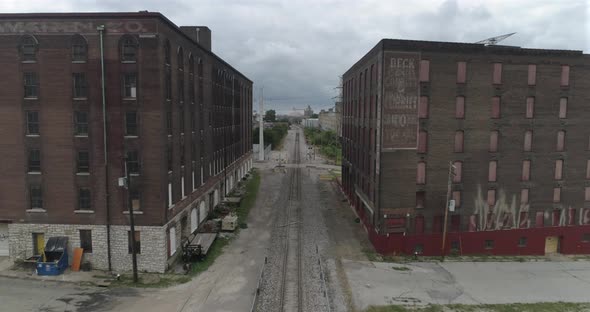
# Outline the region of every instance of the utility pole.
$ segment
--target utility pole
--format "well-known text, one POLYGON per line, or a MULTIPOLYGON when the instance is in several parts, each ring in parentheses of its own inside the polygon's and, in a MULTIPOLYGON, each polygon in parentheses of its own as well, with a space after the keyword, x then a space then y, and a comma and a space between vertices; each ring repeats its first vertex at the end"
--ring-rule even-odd
POLYGON ((452 178, 455 174, 455 170, 456 168, 451 161, 449 163, 448 181, 447 186, 447 192, 445 200, 445 212, 444 217, 443 232, 441 248, 442 261, 444 261, 445 253, 446 234, 447 232, 447 225, 449 206, 449 198, 451 190, 452 180, 452 178))
POLYGON ((125 157, 125 172, 126 170, 125 184, 127 189, 128 205, 128 210, 130 219, 131 243, 132 258, 133 276, 133 282, 136 283, 138 282, 137 256, 135 234, 134 213, 133 213, 131 189, 131 181, 129 161, 128 157, 125 157))
POLYGON ((260 113, 259 128, 259 161, 264 161, 264 141, 263 137, 264 125, 263 116, 264 112, 263 107, 263 88, 261 88, 261 92, 259 108, 260 113))

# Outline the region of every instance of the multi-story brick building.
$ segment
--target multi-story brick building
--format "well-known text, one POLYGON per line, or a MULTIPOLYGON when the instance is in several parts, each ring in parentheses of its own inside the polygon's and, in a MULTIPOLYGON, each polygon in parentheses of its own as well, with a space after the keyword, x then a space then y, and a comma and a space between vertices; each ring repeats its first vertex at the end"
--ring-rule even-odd
POLYGON ((516 47, 461 43, 434 42, 384 39, 344 74, 343 145, 343 189, 365 225, 372 241, 379 251, 411 254, 417 251, 427 255, 441 255, 446 198, 454 199, 456 207, 448 216, 446 253, 542 254, 546 252, 590 253, 590 108, 590 56, 579 51, 528 49, 516 47), (454 175, 449 175, 450 163, 454 166, 454 175))
POLYGON ((126 189, 118 186, 118 178, 126 176, 125 158, 131 175, 130 195, 135 217, 139 270, 164 272, 180 253, 181 238, 194 233, 210 211, 251 167, 252 81, 211 52, 211 31, 205 27, 178 27, 161 14, 144 11, 136 13, 0 14, 0 71, 4 78, 0 83, 0 220, 0 235, 9 240, 9 255, 14 259, 29 257, 43 247, 44 240, 52 236, 68 236, 72 247, 82 246, 85 250, 84 260, 101 269, 126 270, 131 268, 129 220, 126 189))

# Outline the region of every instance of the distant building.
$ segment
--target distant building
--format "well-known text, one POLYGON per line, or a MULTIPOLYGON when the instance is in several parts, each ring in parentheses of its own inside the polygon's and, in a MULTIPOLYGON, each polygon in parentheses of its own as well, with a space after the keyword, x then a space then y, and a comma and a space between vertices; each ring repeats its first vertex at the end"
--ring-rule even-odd
POLYGON ((305 118, 303 119, 302 120, 302 125, 306 128, 319 128, 319 119, 315 118, 305 118))
POLYGON ((413 254, 440 255, 450 163, 455 167, 451 180, 449 198, 454 200, 456 208, 448 213, 446 252, 469 254, 541 254, 555 252, 571 254, 590 253, 590 140, 588 100, 590 96, 590 56, 577 51, 529 49, 516 47, 474 44, 383 39, 344 74, 343 115, 343 154, 342 179, 343 189, 368 230, 371 241, 379 252, 413 254))
POLYGON ((3 165, 0 182, 0 256, 9 253, 11 259, 23 259, 40 253, 50 236, 68 236, 70 248, 84 247, 84 260, 96 269, 131 270, 131 236, 135 236, 139 271, 165 272, 182 253, 181 242, 194 234, 219 202, 251 168, 252 142, 252 81, 211 51, 211 31, 205 26, 178 27, 159 12, 133 13, 72 13, 0 14, 0 68, 3 78, 0 96, 0 160, 3 165), (129 232, 128 194, 131 198, 136 233, 129 232), (124 176, 127 169, 131 176, 130 190, 118 186, 118 178, 124 176), (106 75, 102 79, 100 63, 104 63, 106 75), (6 236, 10 246, 3 243, 6 236), (103 108, 108 116, 103 119, 103 108))
POLYGON ((308 106, 304 111, 304 118, 311 118, 314 113, 313 109, 308 105, 308 106))
POLYGON ((340 102, 336 104, 336 111, 332 107, 328 111, 322 110, 319 114, 319 127, 323 130, 330 130, 335 132, 339 136, 341 136, 341 104, 340 102))

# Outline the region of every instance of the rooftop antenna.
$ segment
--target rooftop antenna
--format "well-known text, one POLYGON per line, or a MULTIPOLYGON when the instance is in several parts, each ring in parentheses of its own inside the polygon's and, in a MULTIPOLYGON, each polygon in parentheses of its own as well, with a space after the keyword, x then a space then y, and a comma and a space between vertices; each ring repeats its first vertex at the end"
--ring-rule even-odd
POLYGON ((476 42, 474 43, 479 44, 483 44, 486 46, 492 45, 496 45, 499 42, 517 33, 515 32, 513 33, 511 33, 498 36, 489 38, 476 42))

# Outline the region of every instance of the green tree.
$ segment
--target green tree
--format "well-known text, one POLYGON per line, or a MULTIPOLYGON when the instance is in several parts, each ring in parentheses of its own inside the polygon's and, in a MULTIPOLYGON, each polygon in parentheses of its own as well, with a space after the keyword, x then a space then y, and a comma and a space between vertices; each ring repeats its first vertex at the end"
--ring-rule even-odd
POLYGON ((271 109, 272 110, 267 110, 264 117, 264 121, 273 122, 277 121, 276 120, 276 111, 271 109))

